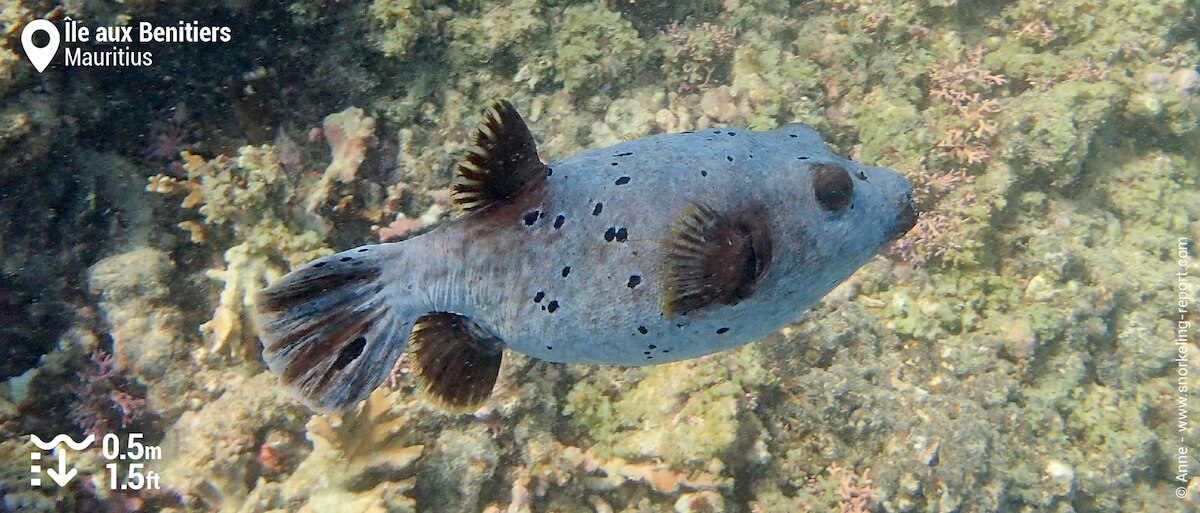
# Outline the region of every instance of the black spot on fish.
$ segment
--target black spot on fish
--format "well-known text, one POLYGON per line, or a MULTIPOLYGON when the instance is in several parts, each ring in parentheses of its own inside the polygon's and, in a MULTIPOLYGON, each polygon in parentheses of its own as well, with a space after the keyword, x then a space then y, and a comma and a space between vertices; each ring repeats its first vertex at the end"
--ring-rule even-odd
POLYGON ((619 177, 615 182, 615 185, 621 185, 628 184, 630 181, 630 177, 626 176, 621 176, 623 177, 619 177))
POLYGON ((684 134, 690 134, 695 132, 693 131, 683 131, 685 132, 680 132, 684 134))
POLYGON ((705 170, 701 170, 701 174, 703 177, 707 177, 708 176, 708 172, 705 170))
POLYGON ((603 208, 603 203, 597 202, 594 207, 592 214, 593 216, 597 216, 602 212, 603 208))
POLYGON ((609 227, 604 234, 604 238, 606 242, 611 242, 615 239, 616 235, 616 231, 615 227, 609 227))
POLYGON ((545 295, 544 291, 540 291, 535 294, 535 296, 533 300, 535 303, 538 303, 544 299, 545 295))
POLYGON ((641 283, 642 279, 639 275, 631 275, 628 281, 627 286, 632 289, 636 287, 641 283))
POLYGON ((611 166, 618 166, 618 163, 617 162, 613 162, 612 161, 611 166))
POLYGON ((546 347, 547 350, 551 350, 553 349, 552 346, 548 345, 546 347))
POLYGON ((657 348, 658 347, 654 344, 650 344, 649 343, 648 348, 652 350, 657 348))
POLYGON ((313 267, 318 268, 320 268, 325 266, 329 263, 327 262, 321 262, 314 264, 313 267))
POLYGON ((811 157, 805 156, 800 156, 799 155, 798 160, 807 160, 811 157))
POLYGON ((553 174, 553 169, 548 167, 547 168, 547 176, 552 176, 553 174))
POLYGON ((558 215, 553 225, 554 228, 557 229, 561 228, 565 221, 565 216, 563 215, 558 215))
POLYGON ((369 249, 367 248, 361 248, 357 250, 357 252, 361 253, 369 251, 369 249))
POLYGON ((795 134, 790 134, 788 135, 792 138, 796 138, 799 136, 795 134))
POLYGON ((732 162, 733 161, 733 157, 732 156, 728 156, 726 157, 728 161, 732 162))
POLYGON ((343 257, 338 260, 342 262, 347 262, 352 260, 352 258, 347 256, 348 257, 343 257))
POLYGON ((621 228, 616 231, 615 236, 616 241, 621 242, 625 242, 628 238, 628 232, 626 228, 621 228))
POLYGON ((547 306, 547 310, 549 313, 553 313, 559 308, 559 304, 557 300, 554 300, 549 302, 547 306))
POLYGON ((649 355, 652 353, 649 351, 644 351, 643 355, 649 355))
POLYGON ((729 136, 734 136, 736 135, 735 132, 731 132, 733 131, 729 132, 728 133, 729 136))
POLYGON ((341 351, 332 366, 335 370, 341 370, 351 363, 361 355, 366 342, 365 337, 359 337, 351 343, 345 346, 341 351))
POLYGON ((716 330, 717 335, 718 334, 723 334, 729 331, 729 328, 727 327, 723 327, 716 330))
POLYGON ((571 268, 570 266, 564 266, 561 272, 562 277, 565 278, 569 275, 571 268))
POLYGON ((626 152, 622 153, 616 154, 613 156, 617 157, 620 157, 632 155, 634 153, 632 152, 626 152))
POLYGON ((859 179, 863 181, 868 181, 868 177, 864 171, 858 170, 860 171, 857 171, 855 176, 859 179))
POLYGON ((720 134, 723 133, 719 130, 716 130, 712 133, 716 134, 720 134))
POLYGON ((643 326, 639 326, 637 329, 638 332, 642 334, 646 334, 648 333, 648 329, 647 328, 643 326))
POLYGON ((668 353, 671 351, 669 350, 666 349, 662 350, 662 353, 668 353))
POLYGON ((523 218, 524 223, 528 226, 534 225, 539 217, 540 213, 539 211, 532 211, 525 214, 523 218))

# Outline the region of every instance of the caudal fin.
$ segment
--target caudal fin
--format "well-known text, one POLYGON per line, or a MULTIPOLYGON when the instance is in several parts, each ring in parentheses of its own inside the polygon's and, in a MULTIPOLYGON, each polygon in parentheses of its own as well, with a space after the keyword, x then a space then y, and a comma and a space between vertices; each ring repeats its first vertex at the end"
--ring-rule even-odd
POLYGON ((256 295, 256 321, 268 367, 312 409, 328 413, 340 413, 365 398, 386 379, 388 373, 405 348, 408 325, 389 307, 383 279, 384 245, 353 249, 308 263, 275 281, 256 295))

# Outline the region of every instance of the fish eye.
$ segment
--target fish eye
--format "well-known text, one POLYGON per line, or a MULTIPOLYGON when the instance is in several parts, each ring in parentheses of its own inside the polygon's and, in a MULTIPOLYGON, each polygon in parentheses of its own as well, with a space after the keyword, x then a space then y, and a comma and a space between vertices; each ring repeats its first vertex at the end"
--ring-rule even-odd
POLYGON ((853 185, 850 175, 844 168, 830 164, 819 164, 814 166, 813 188, 817 200, 825 210, 833 212, 842 210, 850 201, 853 191, 853 185))

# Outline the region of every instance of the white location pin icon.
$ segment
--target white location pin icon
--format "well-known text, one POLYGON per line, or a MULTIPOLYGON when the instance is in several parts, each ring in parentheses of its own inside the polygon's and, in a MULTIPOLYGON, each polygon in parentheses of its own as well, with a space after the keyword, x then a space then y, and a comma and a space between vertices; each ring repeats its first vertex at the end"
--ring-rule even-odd
POLYGON ((24 51, 36 70, 40 73, 49 65, 56 53, 60 42, 60 34, 56 26, 50 21, 43 19, 38 19, 28 23, 22 31, 21 39, 24 51), (33 37, 37 31, 46 32, 49 37, 48 45, 40 48, 34 44, 33 37))

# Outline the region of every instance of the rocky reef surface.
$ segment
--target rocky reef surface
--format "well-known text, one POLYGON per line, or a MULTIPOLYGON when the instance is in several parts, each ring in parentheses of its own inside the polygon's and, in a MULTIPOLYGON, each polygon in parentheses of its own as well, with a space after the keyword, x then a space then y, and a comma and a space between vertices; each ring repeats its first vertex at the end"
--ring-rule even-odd
POLYGON ((1177 343, 1178 257, 1200 239, 1200 52, 1196 2, 875 0, 841 1, 484 0, 442 3, 428 0, 149 2, 0 0, 0 455, 0 510, 4 511, 765 513, 806 511, 969 512, 1175 512, 1200 508, 1200 429, 1179 427, 1180 368, 1200 369, 1195 340, 1177 343), (446 187, 483 106, 506 97, 525 113, 547 161, 634 137, 717 126, 769 129, 795 120, 813 125, 842 155, 899 170, 913 180, 923 215, 912 232, 787 328, 745 348, 674 364, 634 369, 549 364, 511 353, 489 405, 469 415, 448 415, 423 401, 402 358, 387 385, 344 416, 314 416, 277 387, 246 318, 256 290, 298 263, 354 245, 407 238, 456 215, 446 187), (146 68, 51 68, 38 75, 20 53, 20 29, 31 19, 68 17, 93 26, 190 20, 232 28, 230 43, 154 45, 155 65, 146 68), (80 473, 66 488, 29 486, 30 435, 135 433, 163 452, 139 462, 160 475, 158 490, 114 490, 99 448, 73 456, 80 473))

